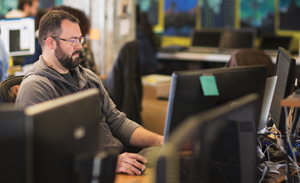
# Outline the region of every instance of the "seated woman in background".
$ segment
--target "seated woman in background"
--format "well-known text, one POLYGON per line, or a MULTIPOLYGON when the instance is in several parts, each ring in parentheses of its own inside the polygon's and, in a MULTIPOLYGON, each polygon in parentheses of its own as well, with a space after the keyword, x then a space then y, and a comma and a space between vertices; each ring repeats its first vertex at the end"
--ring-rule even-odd
POLYGON ((156 57, 156 52, 158 48, 158 43, 157 43, 155 35, 152 29, 153 29, 151 24, 150 24, 148 20, 147 13, 143 12, 140 11, 138 6, 137 5, 136 14, 136 38, 139 40, 140 56, 141 65, 142 75, 146 75, 156 73, 158 70, 158 60, 156 57))

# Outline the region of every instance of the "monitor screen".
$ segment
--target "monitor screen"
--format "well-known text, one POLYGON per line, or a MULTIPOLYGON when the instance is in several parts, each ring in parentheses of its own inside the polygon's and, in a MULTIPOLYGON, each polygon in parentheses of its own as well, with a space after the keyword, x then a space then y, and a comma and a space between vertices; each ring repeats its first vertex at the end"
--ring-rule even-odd
POLYGON ((278 50, 277 59, 275 67, 274 75, 278 76, 277 77, 277 81, 270 110, 270 115, 272 119, 272 120, 276 125, 279 130, 285 131, 285 116, 284 111, 280 104, 281 100, 285 99, 287 97, 293 92, 295 80, 295 58, 291 56, 291 54, 281 47, 279 47, 278 50))
POLYGON ((1 19, 0 22, 0 30, 1 38, 5 46, 5 49, 10 56, 12 56, 31 55, 35 53, 35 21, 33 17, 25 17, 27 18, 7 19, 1 19))
POLYGON ((282 36, 264 35, 261 40, 260 49, 267 50, 278 50, 279 47, 282 47, 286 49, 286 50, 290 50, 290 49, 292 38, 291 36, 282 36))
POLYGON ((74 161, 76 157, 86 154, 90 154, 97 153, 99 149, 99 124, 100 114, 99 91, 96 89, 91 89, 42 103, 27 107, 25 110, 25 114, 31 118, 33 122, 34 134, 33 132, 34 154, 34 178, 35 182, 51 183, 56 182, 75 182, 75 170, 74 161))
POLYGON ((258 181, 257 168, 256 137, 255 121, 259 120, 260 106, 260 100, 257 94, 250 94, 246 96, 196 115, 190 117, 183 121, 170 137, 164 149, 161 153, 161 157, 158 158, 157 169, 161 169, 157 173, 157 179, 162 179, 166 177, 171 178, 176 177, 181 180, 175 182, 210 182, 221 183, 225 182, 236 183, 250 183, 258 181), (165 172, 165 177, 161 172, 165 172))
MULTIPOLYGON (((263 66, 245 66, 241 67, 227 68, 205 69, 196 71, 181 71, 172 73, 172 78, 167 113, 165 127, 164 131, 165 141, 169 138, 168 137, 174 128, 180 124, 184 119, 191 115, 199 113, 225 103, 236 99, 250 93, 258 93, 260 96, 260 104, 262 104, 262 100, 264 93, 267 74, 267 67, 263 66), (207 94, 207 90, 211 90, 212 92, 207 94)), ((256 125, 258 126, 258 120, 256 125)))
POLYGON ((255 46, 255 42, 256 34, 254 30, 225 30, 223 34, 223 42, 221 47, 226 50, 227 49, 235 49, 250 48, 254 48, 255 46))
POLYGON ((23 109, 16 107, 12 105, 0 105, 0 148, 1 146, 0 155, 0 170, 1 174, 0 178, 0 182, 14 182, 31 183, 33 182, 32 177, 33 166, 32 161, 33 156, 32 151, 32 140, 31 136, 33 129, 32 121, 25 115, 23 109))
POLYGON ((222 31, 218 29, 201 29, 203 30, 193 31, 192 36, 192 44, 190 44, 194 47, 207 47, 218 48, 220 44, 222 33, 222 31))

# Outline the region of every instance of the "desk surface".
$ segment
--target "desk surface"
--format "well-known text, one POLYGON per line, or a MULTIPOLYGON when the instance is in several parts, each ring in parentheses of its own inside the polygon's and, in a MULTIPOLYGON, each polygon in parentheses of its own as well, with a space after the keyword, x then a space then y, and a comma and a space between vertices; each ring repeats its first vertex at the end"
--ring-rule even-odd
MULTIPOLYGON (((120 174, 116 174, 116 175, 114 183, 125 183, 123 182, 130 183, 151 183, 155 182, 154 171, 153 169, 146 169, 146 170, 143 175, 134 175, 120 174)), ((280 173, 279 174, 275 173, 269 173, 267 174, 275 179, 270 178, 265 181, 268 183, 273 183, 280 182, 285 180, 285 172, 283 167, 282 166, 279 170, 280 173)), ((296 173, 295 171, 294 173, 296 173)))
POLYGON ((298 94, 292 93, 294 94, 292 94, 285 99, 281 101, 281 106, 286 107, 296 107, 300 108, 300 95, 298 94))
MULTIPOLYGON (((206 53, 188 52, 184 52, 168 53, 158 52, 157 54, 157 58, 160 59, 169 59, 180 60, 197 61, 216 62, 226 62, 230 59, 231 55, 232 54, 225 54, 219 53, 221 54, 206 53)), ((299 60, 297 55, 293 57, 296 59, 296 65, 300 65, 300 60, 299 60)), ((276 56, 271 56, 272 61, 275 65, 276 61, 276 56)))
MULTIPOLYGON (((278 173, 267 173, 267 175, 268 175, 274 178, 275 179, 270 178, 265 181, 268 183, 278 183, 284 181, 286 176, 285 175, 285 167, 280 167, 278 171, 279 171, 279 175, 278 173)), ((292 173, 293 175, 297 175, 295 174, 297 173, 295 169, 292 173)))
MULTIPOLYGON (((115 180, 114 183, 125 183, 123 182, 130 183, 153 183, 155 178, 153 169, 147 168, 143 175, 134 175, 120 174, 116 174, 115 180)), ((281 182, 285 180, 285 171, 284 167, 281 167, 279 170, 279 174, 275 173, 269 173, 267 174, 275 179, 270 178, 265 181, 268 183, 272 183, 281 182)), ((293 171, 293 174, 297 173, 295 172, 297 171, 293 171)))
POLYGON ((120 174, 116 174, 115 180, 114 183, 153 183, 154 181, 154 170, 149 168, 147 168, 144 173, 143 175, 134 175, 120 174))

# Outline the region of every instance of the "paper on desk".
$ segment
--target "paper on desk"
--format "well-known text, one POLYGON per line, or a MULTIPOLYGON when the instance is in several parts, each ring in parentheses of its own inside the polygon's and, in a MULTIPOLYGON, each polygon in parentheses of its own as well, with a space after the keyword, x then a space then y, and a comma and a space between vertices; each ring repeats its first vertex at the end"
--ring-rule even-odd
POLYGON ((149 84, 154 85, 167 82, 171 82, 172 77, 167 75, 154 74, 150 74, 150 75, 143 76, 142 79, 143 84, 149 84))

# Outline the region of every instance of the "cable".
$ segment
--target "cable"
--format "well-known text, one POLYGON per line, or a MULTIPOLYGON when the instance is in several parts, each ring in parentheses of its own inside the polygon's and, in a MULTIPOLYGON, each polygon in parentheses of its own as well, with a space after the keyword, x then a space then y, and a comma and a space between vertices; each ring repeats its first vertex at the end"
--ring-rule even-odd
MULTIPOLYGON (((298 119, 297 125, 296 123, 295 129, 294 136, 297 136, 298 128, 299 130, 300 120, 300 116, 298 119)), ((298 111, 298 108, 296 108, 296 111, 298 111)))
POLYGON ((258 141, 261 149, 262 151, 262 145, 259 139, 257 138, 258 141))
POLYGON ((268 161, 270 161, 270 155, 268 150, 268 146, 265 144, 264 144, 266 147, 265 151, 263 153, 265 154, 267 151, 268 161))
MULTIPOLYGON (((286 137, 288 145, 290 148, 290 150, 292 154, 294 161, 295 162, 297 162, 297 160, 294 152, 293 149, 290 139, 288 127, 286 124, 286 137)), ((299 180, 300 180, 299 165, 298 167, 297 163, 294 164, 296 165, 298 169, 297 170, 297 175, 299 180)), ((287 107, 284 107, 285 113, 287 117, 286 119, 288 120, 288 116, 287 107)), ((288 155, 289 159, 292 159, 289 157, 288 155)), ((286 123, 287 125, 287 120, 286 123)))
POLYGON ((180 166, 180 170, 191 182, 192 180, 192 179, 186 171, 181 167, 180 166))
POLYGON ((294 110, 294 113, 291 126, 291 130, 290 130, 292 135, 295 137, 296 133, 295 135, 294 131, 291 131, 295 129, 293 129, 296 118, 296 117, 298 110, 297 109, 299 108, 294 108, 293 106, 292 110, 294 110))
POLYGON ((259 183, 261 183, 265 176, 267 172, 268 168, 269 167, 265 166, 264 169, 261 179, 260 178, 259 183))
POLYGON ((298 169, 300 170, 300 168, 295 161, 291 158, 283 147, 278 144, 274 143, 273 143, 269 145, 268 148, 269 150, 270 146, 274 145, 278 147, 279 147, 280 150, 286 155, 287 155, 287 156, 291 161, 297 168, 298 169))

